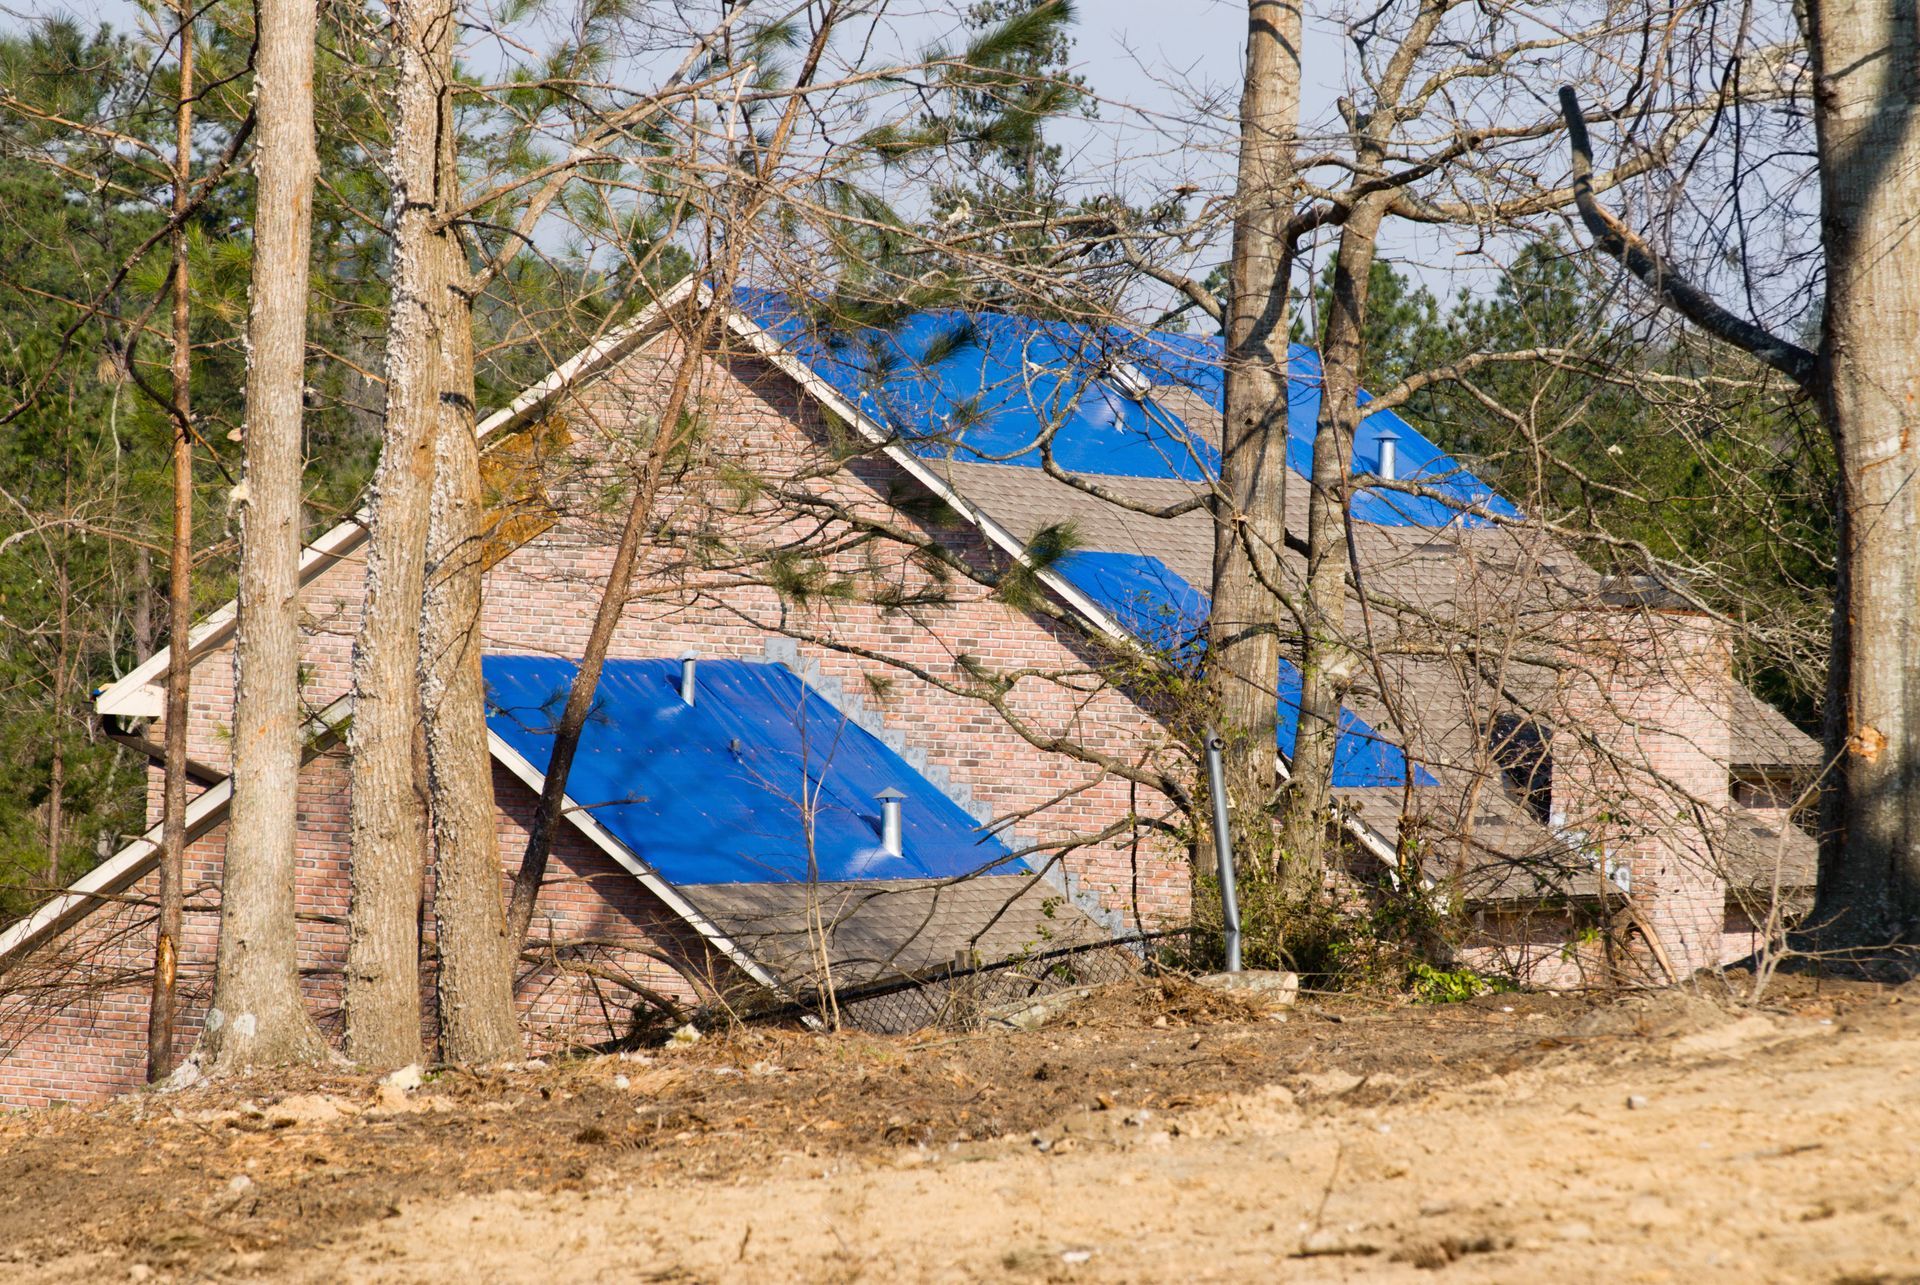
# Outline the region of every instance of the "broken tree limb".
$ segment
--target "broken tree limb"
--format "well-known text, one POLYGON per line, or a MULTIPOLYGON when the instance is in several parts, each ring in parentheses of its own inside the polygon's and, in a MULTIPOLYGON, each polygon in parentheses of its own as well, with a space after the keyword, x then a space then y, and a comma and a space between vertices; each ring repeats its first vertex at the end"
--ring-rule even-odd
POLYGON ((1702 290, 1671 269, 1656 251, 1600 203, 1594 191, 1592 150, 1582 110, 1572 86, 1561 87, 1560 102, 1568 130, 1572 156, 1574 200, 1581 219, 1598 248, 1621 262, 1665 304, 1715 337, 1743 350, 1805 387, 1811 386, 1817 367, 1816 355, 1727 310, 1702 290))

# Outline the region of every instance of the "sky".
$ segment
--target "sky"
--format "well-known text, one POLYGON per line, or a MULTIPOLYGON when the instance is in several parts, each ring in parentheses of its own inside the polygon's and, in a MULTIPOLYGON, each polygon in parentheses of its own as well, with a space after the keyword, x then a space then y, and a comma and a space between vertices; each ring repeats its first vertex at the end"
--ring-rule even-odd
MULTIPOLYGON (((1080 0, 1072 62, 1100 103, 1098 120, 1064 120, 1049 128, 1065 147, 1088 190, 1112 190, 1115 179, 1125 176, 1131 190, 1164 192, 1186 182, 1212 193, 1230 188, 1234 163, 1232 121, 1236 111, 1245 41, 1246 0, 1080 0)), ((1462 288, 1484 289, 1498 271, 1491 258, 1463 258, 1449 246, 1415 240, 1390 225, 1383 239, 1383 253, 1444 299, 1462 288)), ((1307 123, 1328 120, 1344 74, 1345 50, 1336 35, 1309 22, 1303 54, 1307 75, 1302 116, 1307 123)), ((953 16, 967 0, 893 0, 897 37, 905 47, 921 48, 956 32, 953 16)), ((65 13, 81 20, 132 26, 140 13, 131 0, 0 0, 0 28, 10 17, 65 13)))

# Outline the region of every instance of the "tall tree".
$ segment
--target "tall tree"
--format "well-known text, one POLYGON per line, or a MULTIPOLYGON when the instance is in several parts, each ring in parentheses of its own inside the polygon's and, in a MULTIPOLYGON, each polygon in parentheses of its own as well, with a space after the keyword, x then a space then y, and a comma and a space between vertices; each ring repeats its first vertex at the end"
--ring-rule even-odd
POLYGON ((1246 854, 1263 858, 1272 851, 1268 812, 1277 784, 1277 709, 1284 596, 1280 569, 1286 534, 1287 371, 1292 240, 1288 230, 1295 204, 1294 148, 1299 124, 1301 13, 1297 0, 1250 0, 1245 75, 1239 113, 1240 141, 1225 329, 1225 401, 1219 489, 1216 499, 1208 669, 1223 733, 1235 844, 1246 854))
POLYGON ((1827 752, 1842 765, 1824 808, 1819 894, 1811 923, 1832 943, 1867 947, 1891 939, 1920 943, 1920 632, 1912 623, 1920 592, 1920 405, 1912 395, 1913 348, 1920 337, 1920 246, 1914 227, 1920 204, 1920 133, 1914 117, 1914 69, 1920 62, 1920 15, 1911 4, 1879 0, 1853 6, 1810 0, 1803 11, 1813 64, 1826 277, 1824 330, 1810 381, 1831 433, 1840 470, 1840 573, 1827 718, 1827 752))
POLYGON ((431 29, 437 36, 430 65, 436 87, 436 157, 431 252, 433 259, 432 324, 437 395, 431 432, 433 478, 426 535, 424 605, 418 652, 435 875, 434 907, 439 949, 438 994, 443 1058, 462 1063, 492 1063, 517 1058, 523 1048, 512 994, 520 937, 508 932, 504 906, 483 671, 483 580, 487 525, 478 448, 473 337, 475 283, 463 251, 455 213, 461 201, 453 93, 452 2, 441 0, 431 29))
POLYGON ((189 236, 186 220, 191 201, 193 125, 193 10, 184 0, 174 8, 178 26, 177 94, 172 206, 171 321, 172 512, 169 582, 169 633, 179 644, 171 651, 166 686, 162 846, 158 875, 158 922, 149 1014, 148 1079, 159 1082, 173 1071, 177 964, 183 920, 191 650, 184 644, 190 633, 193 541, 193 432, 189 236))
POLYGON ((1351 642, 1347 623, 1349 534, 1353 445, 1364 411, 1359 396, 1369 318, 1369 290, 1381 226, 1400 193, 1384 182, 1396 132, 1409 110, 1417 112, 1420 95, 1409 93, 1414 74, 1451 5, 1449 0, 1423 0, 1375 82, 1375 110, 1352 114, 1355 171, 1375 181, 1353 191, 1344 201, 1320 346, 1321 392, 1310 479, 1299 716, 1281 825, 1287 892, 1297 900, 1320 890, 1331 829, 1332 782, 1341 700, 1364 659, 1351 642))
POLYGON ((963 14, 970 39, 966 65, 954 72, 951 98, 924 113, 920 129, 926 141, 943 140, 958 163, 956 175, 930 183, 929 208, 936 225, 966 238, 964 253, 946 266, 958 276, 973 272, 988 279, 974 292, 977 303, 1034 312, 1043 306, 1031 286, 1060 245, 1056 223, 1068 214, 1069 204, 1062 194, 1068 175, 1063 147, 1046 137, 1046 124, 1069 113, 1095 114, 1082 77, 1070 71, 1076 8, 1066 0, 974 0, 963 14))
POLYGON ((426 789, 415 751, 422 715, 420 696, 420 623, 437 420, 441 405, 440 335, 447 257, 440 244, 453 233, 436 225, 444 101, 451 96, 453 6, 443 0, 395 0, 391 28, 396 73, 391 156, 392 267, 385 364, 385 417, 381 453, 367 502, 369 538, 363 614, 353 653, 354 707, 348 738, 351 780, 351 891, 345 1001, 347 1053, 363 1065, 396 1066, 418 1061, 421 1051, 418 915, 428 846, 426 789))
POLYGON ((1920 251, 1910 234, 1920 198, 1920 136, 1912 129, 1910 69, 1920 52, 1920 18, 1907 6, 1879 0, 1845 10, 1815 1, 1801 12, 1812 65, 1825 283, 1824 325, 1819 350, 1813 352, 1720 304, 1600 202, 1591 184, 1592 148, 1576 94, 1562 89, 1581 217, 1598 248, 1618 259, 1668 308, 1785 374, 1813 395, 1832 437, 1839 476, 1839 562, 1826 717, 1827 755, 1835 767, 1823 796, 1818 894, 1808 927, 1823 946, 1861 948, 1920 939, 1920 638, 1909 624, 1920 581, 1920 411, 1906 394, 1912 342, 1920 330, 1920 251))
POLYGON ((314 0, 257 0, 255 33, 256 199, 249 324, 244 471, 236 498, 241 544, 234 660, 233 769, 214 994, 197 1058, 210 1072, 318 1060, 327 1053, 324 1040, 301 999, 294 886, 302 728, 299 710, 300 633, 298 611, 301 534, 302 414, 312 199, 316 166, 313 103, 316 14, 314 0))

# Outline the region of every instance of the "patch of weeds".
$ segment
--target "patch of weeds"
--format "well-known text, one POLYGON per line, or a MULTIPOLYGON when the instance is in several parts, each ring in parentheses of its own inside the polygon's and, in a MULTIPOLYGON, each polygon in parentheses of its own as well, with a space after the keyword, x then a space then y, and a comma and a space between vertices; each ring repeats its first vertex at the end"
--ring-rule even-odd
POLYGON ((1407 975, 1407 989, 1417 1002, 1439 1004, 1463 1002, 1483 995, 1514 992, 1519 989, 1511 979, 1497 976, 1488 976, 1464 967, 1451 970, 1441 969, 1421 959, 1410 964, 1407 975))

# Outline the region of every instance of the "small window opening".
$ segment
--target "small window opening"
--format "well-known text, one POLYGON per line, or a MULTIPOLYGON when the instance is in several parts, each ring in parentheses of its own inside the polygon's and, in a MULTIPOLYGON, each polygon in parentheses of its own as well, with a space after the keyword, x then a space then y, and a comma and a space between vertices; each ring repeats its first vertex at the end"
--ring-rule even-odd
POLYGON ((1530 812, 1541 822, 1548 822, 1551 812, 1553 765, 1550 746, 1551 731, 1535 721, 1513 713, 1494 716, 1489 727, 1489 749, 1513 788, 1520 793, 1530 812))

